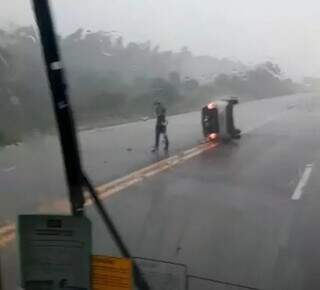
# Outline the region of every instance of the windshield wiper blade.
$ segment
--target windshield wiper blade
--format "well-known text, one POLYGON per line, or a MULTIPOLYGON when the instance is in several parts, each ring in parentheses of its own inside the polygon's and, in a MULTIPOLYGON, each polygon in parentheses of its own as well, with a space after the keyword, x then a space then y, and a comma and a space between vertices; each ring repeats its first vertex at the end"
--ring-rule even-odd
POLYGON ((100 214, 106 226, 110 232, 123 257, 132 259, 134 279, 138 289, 145 290, 150 290, 150 289, 140 270, 135 263, 128 249, 124 243, 113 222, 98 197, 97 193, 89 180, 83 172, 81 164, 80 156, 73 115, 67 92, 67 87, 63 71, 63 68, 55 35, 54 28, 49 5, 48 0, 33 0, 33 6, 37 24, 39 29, 46 69, 50 87, 56 120, 58 124, 58 128, 64 163, 69 191, 69 196, 72 208, 73 215, 83 215, 84 197, 83 190, 85 186, 90 192, 100 214))
POLYGON ((82 186, 81 165, 79 150, 76 134, 73 115, 67 91, 62 64, 55 36, 53 22, 51 16, 49 5, 47 0, 33 0, 33 5, 37 23, 39 30, 41 39, 43 54, 45 60, 47 75, 50 87, 54 109, 56 121, 58 125, 59 138, 61 146, 68 187, 69 189, 69 196, 72 207, 72 211, 74 215, 78 215, 83 211, 84 199, 83 193, 81 189, 82 186))
POLYGON ((187 278, 190 279, 194 279, 211 282, 217 284, 219 284, 232 287, 236 287, 241 289, 254 290, 261 290, 261 289, 254 287, 241 284, 237 283, 229 282, 216 279, 204 277, 199 276, 195 275, 187 275, 187 278))

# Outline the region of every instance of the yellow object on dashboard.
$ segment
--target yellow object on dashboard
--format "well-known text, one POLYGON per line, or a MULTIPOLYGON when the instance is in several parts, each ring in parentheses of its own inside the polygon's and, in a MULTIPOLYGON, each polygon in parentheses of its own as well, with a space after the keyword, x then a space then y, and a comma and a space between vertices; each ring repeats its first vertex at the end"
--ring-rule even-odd
POLYGON ((104 256, 92 256, 92 290, 132 290, 133 286, 132 263, 130 259, 123 258, 119 258, 104 256))

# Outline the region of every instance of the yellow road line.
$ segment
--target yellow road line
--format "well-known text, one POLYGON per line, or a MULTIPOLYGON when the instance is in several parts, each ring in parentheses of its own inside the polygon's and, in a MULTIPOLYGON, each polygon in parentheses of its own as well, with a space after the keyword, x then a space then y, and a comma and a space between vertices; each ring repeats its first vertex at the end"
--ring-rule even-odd
MULTIPOLYGON (((169 169, 208 150, 216 146, 216 143, 205 143, 207 144, 202 144, 190 149, 183 152, 182 153, 157 162, 150 165, 139 170, 135 171, 130 174, 126 176, 100 186, 96 188, 101 199, 104 199, 129 187, 137 183, 142 181, 147 178, 169 169)), ((88 197, 85 204, 86 206, 91 205, 93 201, 88 197)))
POLYGON ((14 224, 8 224, 6 225, 1 227, 0 230, 0 236, 9 233, 7 232, 12 232, 10 231, 15 230, 15 228, 14 224))
MULTIPOLYGON (((197 146, 188 150, 186 150, 181 153, 160 161, 159 161, 148 166, 133 172, 125 176, 99 186, 96 189, 100 198, 104 199, 127 188, 159 173, 174 167, 181 163, 217 146, 217 143, 206 143, 197 146)), ((0 228, 0 248, 2 248, 15 239, 16 235, 16 229, 15 224, 9 224, 0 228)), ((85 203, 85 206, 90 206, 93 202, 91 198, 87 195, 85 203)), ((67 201, 61 201, 57 203, 59 206, 68 205, 67 201)))
POLYGON ((0 248, 2 248, 4 247, 15 238, 15 233, 16 231, 15 224, 8 224, 6 225, 1 227, 0 230, 0 248))

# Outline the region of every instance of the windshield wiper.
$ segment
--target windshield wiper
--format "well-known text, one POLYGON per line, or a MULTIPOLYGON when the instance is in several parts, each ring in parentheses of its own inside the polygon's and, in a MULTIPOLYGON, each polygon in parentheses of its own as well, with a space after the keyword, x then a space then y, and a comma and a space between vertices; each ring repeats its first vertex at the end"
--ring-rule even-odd
POLYGON ((145 290, 149 290, 150 288, 143 276, 140 270, 132 258, 132 256, 123 241, 108 213, 99 199, 97 194, 89 179, 84 173, 82 168, 73 115, 67 91, 67 86, 64 75, 63 68, 56 39, 48 0, 33 0, 33 4, 36 21, 39 29, 43 53, 51 92, 55 115, 58 126, 59 136, 63 157, 69 192, 69 198, 73 215, 80 216, 84 214, 84 188, 88 189, 106 226, 123 256, 132 260, 134 278, 138 289, 145 290))

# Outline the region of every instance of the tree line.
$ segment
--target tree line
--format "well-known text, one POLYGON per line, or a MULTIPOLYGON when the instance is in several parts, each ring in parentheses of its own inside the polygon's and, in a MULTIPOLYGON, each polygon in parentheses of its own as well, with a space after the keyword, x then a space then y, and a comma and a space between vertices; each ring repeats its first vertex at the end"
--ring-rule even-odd
MULTIPOLYGON (((230 94, 241 97, 260 98, 294 93, 299 88, 292 80, 284 78, 278 65, 268 62, 250 68, 239 62, 207 56, 196 56, 185 46, 179 51, 164 51, 149 41, 142 43, 131 42, 127 43, 120 37, 111 32, 78 30, 71 34, 59 38, 62 56, 64 61, 71 99, 74 106, 78 123, 83 124, 94 123, 98 121, 113 122, 129 120, 150 114, 154 100, 163 101, 171 114, 197 109, 211 99, 230 94)), ((45 72, 42 59, 39 37, 33 27, 29 26, 9 31, 0 30, 0 142, 15 142, 20 136, 33 130, 48 131, 53 125, 53 116, 45 72)))

